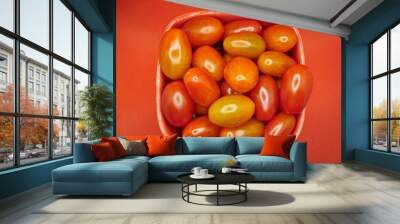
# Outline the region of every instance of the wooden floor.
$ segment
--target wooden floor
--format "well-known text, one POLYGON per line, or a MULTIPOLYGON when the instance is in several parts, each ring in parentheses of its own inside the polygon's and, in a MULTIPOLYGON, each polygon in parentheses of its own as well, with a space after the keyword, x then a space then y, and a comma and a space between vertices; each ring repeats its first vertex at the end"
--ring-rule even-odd
POLYGON ((353 201, 362 202, 367 205, 361 213, 353 214, 235 214, 122 214, 39 214, 33 213, 37 208, 54 200, 49 186, 44 186, 34 190, 0 202, 0 223, 10 224, 14 223, 39 224, 62 224, 66 223, 81 224, 102 224, 159 224, 198 224, 234 224, 243 223, 247 224, 260 223, 274 224, 279 223, 302 223, 306 224, 321 223, 359 223, 400 224, 400 174, 390 172, 356 163, 347 163, 338 165, 314 165, 310 167, 308 182, 316 183, 335 193, 350 203, 353 201))

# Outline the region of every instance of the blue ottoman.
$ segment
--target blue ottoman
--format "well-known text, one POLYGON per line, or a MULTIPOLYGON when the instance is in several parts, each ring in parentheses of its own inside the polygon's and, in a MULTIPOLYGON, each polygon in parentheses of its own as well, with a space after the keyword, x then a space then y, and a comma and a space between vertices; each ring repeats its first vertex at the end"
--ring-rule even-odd
POLYGON ((148 178, 148 168, 147 157, 142 157, 138 158, 134 157, 128 157, 123 159, 114 161, 104 162, 77 163, 61 167, 52 171, 53 183, 53 193, 56 194, 79 195, 131 195, 137 191, 141 186, 147 182, 148 178))

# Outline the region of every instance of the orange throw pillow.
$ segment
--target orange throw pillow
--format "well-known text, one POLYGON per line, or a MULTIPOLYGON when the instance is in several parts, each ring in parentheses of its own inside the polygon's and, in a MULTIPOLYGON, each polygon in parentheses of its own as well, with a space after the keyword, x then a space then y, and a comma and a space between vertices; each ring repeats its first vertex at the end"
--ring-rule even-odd
POLYGON ((146 141, 148 149, 148 155, 154 157, 154 156, 169 155, 174 155, 176 154, 175 141, 176 143, 177 134, 173 134, 175 135, 165 136, 160 136, 150 135, 148 136, 146 141))
POLYGON ((109 161, 117 158, 117 155, 116 157, 115 152, 111 144, 107 142, 103 142, 98 144, 93 144, 91 145, 91 149, 97 161, 103 162, 104 161, 109 161))
POLYGON ((296 136, 294 135, 283 135, 279 136, 265 135, 264 140, 264 144, 262 150, 261 149, 260 155, 265 156, 277 156, 284 157, 289 159, 290 149, 294 141, 296 136))
POLYGON ((101 139, 101 142, 106 142, 110 143, 110 144, 114 150, 115 154, 117 157, 118 158, 125 157, 126 155, 126 151, 123 146, 120 142, 118 138, 116 137, 109 137, 105 138, 105 137, 101 139))

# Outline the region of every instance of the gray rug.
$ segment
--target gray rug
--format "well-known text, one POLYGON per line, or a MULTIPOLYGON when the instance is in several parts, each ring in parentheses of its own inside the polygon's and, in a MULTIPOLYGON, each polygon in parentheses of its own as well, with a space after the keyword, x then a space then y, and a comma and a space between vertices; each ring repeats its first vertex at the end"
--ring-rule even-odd
MULTIPOLYGON (((314 184, 274 184, 249 184, 248 200, 241 204, 229 206, 206 206, 190 204, 182 200, 181 195, 181 185, 174 183, 151 183, 146 185, 132 197, 60 197, 39 209, 36 213, 44 213, 61 214, 65 213, 82 214, 90 214, 105 213, 109 214, 132 213, 360 213, 359 205, 353 204, 345 201, 333 193, 318 185, 314 184)), ((211 204, 216 202, 214 197, 197 197, 195 196, 190 199, 196 202, 211 204)), ((199 190, 211 189, 215 186, 201 186, 199 190)), ((226 198, 222 201, 226 203, 239 198, 226 198)), ((226 190, 231 187, 225 187, 226 190)))

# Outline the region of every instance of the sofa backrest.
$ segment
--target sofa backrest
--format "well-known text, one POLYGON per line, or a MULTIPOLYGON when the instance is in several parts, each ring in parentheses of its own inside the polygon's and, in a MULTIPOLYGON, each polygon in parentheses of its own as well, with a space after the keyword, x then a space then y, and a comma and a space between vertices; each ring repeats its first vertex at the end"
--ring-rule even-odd
POLYGON ((75 143, 74 147, 73 160, 74 163, 78 163, 95 162, 96 160, 92 151, 91 150, 91 145, 94 144, 99 144, 100 142, 100 140, 92 140, 94 141, 90 141, 79 143, 75 143))
POLYGON ((262 137, 237 137, 236 140, 236 155, 251 154, 259 154, 263 146, 264 142, 264 138, 262 137))
POLYGON ((235 155, 235 142, 234 138, 224 137, 181 137, 183 138, 178 138, 176 144, 177 154, 187 154, 191 155, 200 154, 220 154, 235 155))

